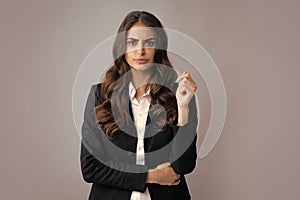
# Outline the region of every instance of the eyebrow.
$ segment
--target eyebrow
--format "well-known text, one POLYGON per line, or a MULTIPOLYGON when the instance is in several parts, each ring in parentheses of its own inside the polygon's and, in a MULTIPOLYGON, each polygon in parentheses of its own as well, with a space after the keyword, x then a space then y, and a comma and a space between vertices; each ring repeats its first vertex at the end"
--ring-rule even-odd
MULTIPOLYGON (((136 41, 139 41, 139 39, 131 38, 132 37, 128 38, 127 37, 127 41, 129 39, 136 41)), ((149 38, 145 40, 144 41, 156 40, 155 39, 157 38, 149 38)))

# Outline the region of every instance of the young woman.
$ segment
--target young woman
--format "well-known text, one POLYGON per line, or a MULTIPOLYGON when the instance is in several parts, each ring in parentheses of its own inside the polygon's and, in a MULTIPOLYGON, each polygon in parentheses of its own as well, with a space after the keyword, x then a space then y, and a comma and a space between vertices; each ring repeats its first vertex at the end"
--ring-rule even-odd
POLYGON ((196 149, 197 111, 194 93, 198 87, 189 74, 185 72, 178 77, 172 67, 167 55, 167 37, 159 20, 153 15, 144 11, 133 11, 126 16, 120 26, 113 46, 114 65, 108 69, 104 78, 101 83, 92 86, 87 101, 82 129, 81 162, 81 167, 84 180, 93 185, 89 196, 89 200, 161 200, 165 199, 180 200, 191 199, 184 175, 192 172, 196 164, 196 149))

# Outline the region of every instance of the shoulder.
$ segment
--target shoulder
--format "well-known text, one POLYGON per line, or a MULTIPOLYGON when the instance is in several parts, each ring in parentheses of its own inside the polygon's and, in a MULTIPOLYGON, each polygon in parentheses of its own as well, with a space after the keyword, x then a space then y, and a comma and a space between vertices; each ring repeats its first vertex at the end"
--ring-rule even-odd
POLYGON ((101 91, 101 87, 102 83, 95 83, 97 84, 93 84, 91 87, 90 92, 91 94, 100 95, 101 91))
POLYGON ((102 83, 96 83, 97 84, 93 84, 91 87, 91 95, 93 95, 95 99, 95 105, 98 105, 101 101, 101 87, 102 83))
POLYGON ((91 88, 92 90, 96 91, 96 89, 101 89, 101 87, 102 83, 96 83, 92 85, 91 88))

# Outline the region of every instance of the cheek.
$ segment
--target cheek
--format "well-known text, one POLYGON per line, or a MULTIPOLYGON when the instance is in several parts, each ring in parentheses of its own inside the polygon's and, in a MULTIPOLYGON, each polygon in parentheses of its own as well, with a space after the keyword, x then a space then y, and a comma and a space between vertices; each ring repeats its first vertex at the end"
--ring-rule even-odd
POLYGON ((127 62, 131 62, 130 61, 132 58, 132 53, 125 53, 125 58, 127 62))
POLYGON ((152 58, 153 61, 155 54, 155 51, 156 53, 155 49, 149 49, 147 53, 148 56, 152 58))

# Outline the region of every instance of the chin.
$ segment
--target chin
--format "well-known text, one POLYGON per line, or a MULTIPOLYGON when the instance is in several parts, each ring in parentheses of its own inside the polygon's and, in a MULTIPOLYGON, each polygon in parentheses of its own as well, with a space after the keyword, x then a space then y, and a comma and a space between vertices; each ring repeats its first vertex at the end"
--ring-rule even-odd
POLYGON ((139 71, 148 71, 152 69, 153 63, 148 63, 144 64, 136 64, 131 67, 133 69, 139 71))

